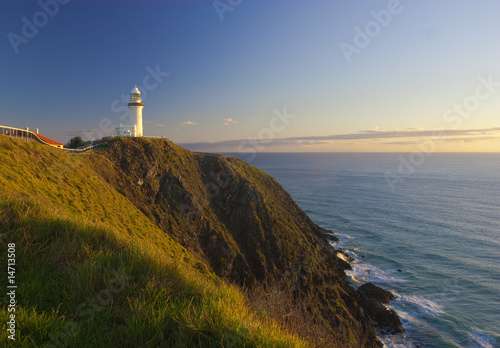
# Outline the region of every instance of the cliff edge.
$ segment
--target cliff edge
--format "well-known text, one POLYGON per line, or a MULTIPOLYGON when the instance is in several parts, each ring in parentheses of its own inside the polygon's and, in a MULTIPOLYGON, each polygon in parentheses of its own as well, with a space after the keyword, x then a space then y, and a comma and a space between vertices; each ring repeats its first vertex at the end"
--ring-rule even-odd
MULTIPOLYGON (((232 346, 304 346, 379 347, 376 335, 359 303, 359 296, 347 282, 347 278, 324 230, 312 222, 274 178, 238 159, 216 155, 193 153, 164 139, 122 138, 111 141, 104 149, 85 155, 69 155, 60 151, 0 137, 1 173, 0 179, 1 215, 0 228, 26 252, 25 278, 35 277, 24 285, 37 295, 25 303, 25 316, 35 324, 34 315, 46 315, 63 328, 65 322, 75 324, 80 330, 62 336, 73 344, 80 337, 94 337, 87 330, 99 316, 111 343, 125 329, 132 344, 173 344, 185 342, 206 346, 232 346), (82 329, 82 308, 92 311, 87 299, 109 288, 105 279, 111 278, 111 269, 116 274, 127 274, 129 286, 104 305, 82 329), (212 300, 225 297, 229 290, 238 300, 231 304, 221 301, 215 312, 220 324, 209 320, 211 315, 198 316, 189 312, 190 306, 203 305, 204 296, 212 300), (69 281, 78 291, 72 292, 67 288, 56 291, 45 285, 36 292, 38 278, 34 276, 44 264, 50 265, 50 276, 69 281), (182 315, 167 311, 175 301, 190 304, 182 315), (161 324, 153 319, 163 313, 161 324), (142 274, 137 274, 137 263, 141 264, 142 274), (92 243, 89 236, 99 236, 92 243)), ((24 332, 32 332, 31 342, 46 343, 54 338, 47 333, 39 338, 27 323, 24 332)))
MULTIPOLYGON (((374 341, 374 336, 370 326, 366 325, 363 311, 358 303, 356 292, 348 285, 345 274, 324 230, 311 221, 273 177, 239 159, 217 155, 193 153, 166 140, 134 139, 123 138, 112 142, 106 151, 93 154, 90 161, 102 178, 124 195, 159 227, 198 257, 204 260, 217 275, 250 291, 254 303, 268 313, 292 316, 288 321, 297 329, 299 318, 306 317, 317 324, 309 330, 306 322, 299 323, 305 337, 310 336, 320 328, 323 335, 340 338, 348 342, 364 340, 366 346, 371 346, 367 342, 374 341), (288 308, 287 313, 283 313, 283 308, 271 308, 279 306, 273 299, 265 300, 269 293, 286 298, 282 304, 288 308), (364 338, 360 337, 359 332, 365 333, 364 338)), ((286 326, 287 320, 280 318, 286 326)))

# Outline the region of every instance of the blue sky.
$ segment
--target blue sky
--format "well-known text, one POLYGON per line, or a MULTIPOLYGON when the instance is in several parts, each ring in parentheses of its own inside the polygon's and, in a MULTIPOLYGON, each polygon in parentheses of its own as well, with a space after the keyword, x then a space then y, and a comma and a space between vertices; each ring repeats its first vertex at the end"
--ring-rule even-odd
POLYGON ((302 1, 290 0, 142 1, 16 0, 0 2, 0 29, 4 36, 0 43, 0 104, 0 125, 39 128, 41 133, 64 143, 77 134, 90 137, 111 134, 114 126, 124 122, 125 104, 121 99, 138 83, 144 96, 145 135, 163 136, 196 150, 217 151, 242 151, 257 148, 263 151, 413 151, 423 144, 435 147, 437 151, 500 151, 500 26, 498 1, 302 1))

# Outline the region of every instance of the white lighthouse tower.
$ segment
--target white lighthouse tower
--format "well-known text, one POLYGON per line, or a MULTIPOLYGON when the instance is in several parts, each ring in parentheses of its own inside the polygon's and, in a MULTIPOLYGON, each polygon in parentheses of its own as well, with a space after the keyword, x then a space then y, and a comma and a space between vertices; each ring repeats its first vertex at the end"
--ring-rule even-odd
POLYGON ((128 105, 130 112, 130 121, 134 126, 134 136, 141 137, 143 136, 143 129, 142 110, 144 106, 141 97, 141 93, 136 84, 131 93, 131 98, 128 105))
POLYGON ((135 84, 134 88, 131 92, 131 96, 128 105, 129 110, 130 118, 129 124, 125 125, 121 125, 115 128, 116 136, 120 136, 143 137, 143 129, 142 110, 144 106, 141 97, 141 93, 135 84))

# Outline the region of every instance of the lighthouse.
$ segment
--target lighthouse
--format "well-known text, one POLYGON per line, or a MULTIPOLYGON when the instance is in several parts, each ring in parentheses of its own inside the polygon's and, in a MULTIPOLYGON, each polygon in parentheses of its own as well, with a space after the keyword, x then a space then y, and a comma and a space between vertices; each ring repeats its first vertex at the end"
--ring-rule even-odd
POLYGON ((141 97, 141 93, 136 84, 131 93, 131 98, 128 104, 130 115, 130 121, 134 126, 134 131, 135 135, 132 136, 143 137, 143 131, 142 110, 144 106, 141 97))
POLYGON ((144 105, 141 98, 141 93, 136 84, 130 94, 130 99, 128 104, 130 119, 128 125, 121 125, 115 128, 116 136, 117 136, 143 137, 143 129, 142 110, 144 105))

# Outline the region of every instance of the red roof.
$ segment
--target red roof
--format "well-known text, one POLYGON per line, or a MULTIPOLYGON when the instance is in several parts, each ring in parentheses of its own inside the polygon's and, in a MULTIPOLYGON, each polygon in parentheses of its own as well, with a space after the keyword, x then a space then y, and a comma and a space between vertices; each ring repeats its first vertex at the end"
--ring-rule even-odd
POLYGON ((58 142, 48 138, 40 134, 36 133, 35 133, 40 139, 51 145, 56 146, 64 146, 64 144, 58 142))

